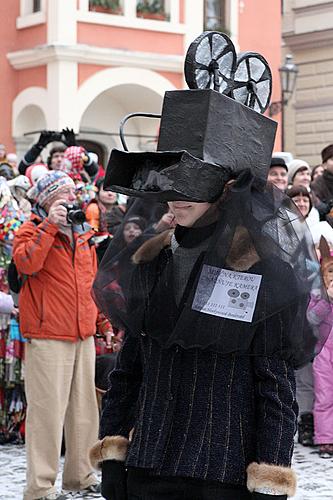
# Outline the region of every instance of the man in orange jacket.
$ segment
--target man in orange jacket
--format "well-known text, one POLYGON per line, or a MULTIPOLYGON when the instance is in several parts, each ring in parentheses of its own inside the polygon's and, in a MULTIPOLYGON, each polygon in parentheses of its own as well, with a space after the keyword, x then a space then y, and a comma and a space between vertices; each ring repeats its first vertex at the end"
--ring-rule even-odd
MULTIPOLYGON (((100 487, 93 473, 88 457, 88 450, 96 439, 98 431, 98 412, 94 382, 95 362, 94 336, 99 315, 90 293, 97 266, 95 249, 90 240, 94 233, 87 224, 76 225, 69 222, 67 205, 75 201, 74 183, 68 175, 59 171, 50 171, 37 182, 35 195, 37 202, 30 221, 23 224, 15 237, 13 256, 18 272, 24 277, 19 299, 20 325, 23 336, 27 337, 25 383, 28 405, 26 429, 27 463, 27 484, 23 500, 73 498, 64 493, 56 493, 55 482, 58 470, 63 427, 65 431, 66 452, 62 483, 64 490, 85 492, 90 495, 99 494, 100 487)), ((99 330, 110 333, 111 325, 104 319, 99 330)))

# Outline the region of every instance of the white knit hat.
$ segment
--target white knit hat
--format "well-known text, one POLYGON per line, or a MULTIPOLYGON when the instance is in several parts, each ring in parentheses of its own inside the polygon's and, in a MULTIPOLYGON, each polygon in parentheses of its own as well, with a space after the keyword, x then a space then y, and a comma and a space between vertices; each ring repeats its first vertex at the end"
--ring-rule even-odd
POLYGON ((311 173, 311 169, 309 165, 306 161, 299 159, 294 159, 289 163, 288 168, 288 179, 289 183, 292 183, 295 176, 298 171, 305 168, 311 173))

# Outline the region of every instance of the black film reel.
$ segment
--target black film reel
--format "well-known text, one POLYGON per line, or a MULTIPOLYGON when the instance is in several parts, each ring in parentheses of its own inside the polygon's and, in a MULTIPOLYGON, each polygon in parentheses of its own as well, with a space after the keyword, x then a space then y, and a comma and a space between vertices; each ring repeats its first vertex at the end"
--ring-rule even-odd
POLYGON ((265 58, 258 53, 250 52, 239 53, 237 61, 237 66, 234 77, 234 86, 231 92, 231 96, 236 100, 260 113, 264 113, 267 108, 268 108, 272 91, 272 75, 268 64, 265 58))
POLYGON ((234 45, 228 36, 220 32, 208 31, 203 33, 192 42, 187 52, 184 69, 186 81, 190 89, 207 89, 211 88, 229 96, 229 94, 233 86, 233 78, 236 67, 237 60, 234 45))

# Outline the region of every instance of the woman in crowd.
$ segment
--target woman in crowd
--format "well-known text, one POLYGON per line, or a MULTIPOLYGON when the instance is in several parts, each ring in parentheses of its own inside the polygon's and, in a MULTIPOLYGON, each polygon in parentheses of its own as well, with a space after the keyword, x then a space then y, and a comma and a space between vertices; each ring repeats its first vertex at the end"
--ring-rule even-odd
POLYGON ((290 186, 291 187, 305 186, 309 190, 311 181, 311 169, 308 163, 301 159, 294 159, 289 163, 288 168, 288 178, 290 186))
POLYGON ((318 164, 312 169, 311 176, 311 182, 313 182, 319 177, 322 175, 323 175, 324 169, 323 165, 322 164, 318 164))
POLYGON ((319 215, 315 216, 312 215, 316 209, 313 207, 311 194, 305 186, 300 185, 290 188, 287 192, 287 194, 293 201, 298 208, 304 218, 305 218, 310 230, 313 240, 313 241, 317 248, 319 244, 321 236, 324 236, 328 240, 331 245, 333 245, 333 228, 329 225, 327 221, 319 221, 319 215))
POLYGON ((109 234, 114 235, 117 229, 122 222, 126 211, 126 205, 118 203, 118 194, 111 191, 105 191, 103 187, 104 177, 102 177, 97 180, 95 185, 97 190, 96 198, 90 202, 86 210, 86 214, 87 220, 97 233, 102 234, 109 234))

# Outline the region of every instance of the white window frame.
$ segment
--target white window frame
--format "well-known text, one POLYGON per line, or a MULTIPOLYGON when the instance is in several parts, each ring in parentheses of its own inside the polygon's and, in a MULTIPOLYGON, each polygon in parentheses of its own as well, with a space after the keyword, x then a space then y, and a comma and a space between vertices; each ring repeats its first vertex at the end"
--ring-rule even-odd
POLYGON ((46 0, 41 0, 41 10, 37 12, 33 12, 33 0, 20 0, 20 16, 16 20, 16 29, 23 29, 28 27, 37 25, 42 24, 46 22, 46 0))
POLYGON ((142 18, 138 18, 136 15, 136 10, 137 0, 122 0, 124 13, 121 15, 106 14, 98 12, 89 11, 89 0, 79 0, 79 8, 77 16, 77 21, 82 22, 116 26, 137 29, 143 29, 151 31, 155 31, 177 33, 185 34, 185 25, 179 22, 179 0, 166 0, 166 6, 167 10, 170 15, 170 20, 168 21, 153 20, 142 18))

